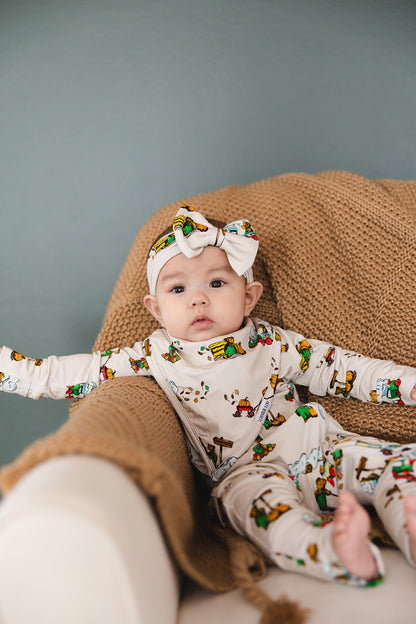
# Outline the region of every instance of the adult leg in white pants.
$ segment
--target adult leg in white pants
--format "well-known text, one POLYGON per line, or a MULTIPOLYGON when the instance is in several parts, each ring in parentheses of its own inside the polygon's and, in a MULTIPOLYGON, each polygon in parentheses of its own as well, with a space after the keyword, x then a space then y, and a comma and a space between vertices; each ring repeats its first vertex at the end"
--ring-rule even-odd
POLYGON ((138 624, 175 623, 179 597, 178 576, 169 555, 148 500, 120 468, 110 462, 93 457, 73 455, 49 460, 28 473, 5 498, 0 506, 0 624, 115 624, 138 624), (162 586, 164 600, 159 599, 162 586))

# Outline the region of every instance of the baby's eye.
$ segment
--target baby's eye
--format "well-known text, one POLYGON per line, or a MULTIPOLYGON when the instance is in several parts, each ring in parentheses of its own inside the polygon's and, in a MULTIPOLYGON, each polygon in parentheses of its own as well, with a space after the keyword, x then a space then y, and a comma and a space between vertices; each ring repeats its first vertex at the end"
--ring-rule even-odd
POLYGON ((181 286, 176 286, 171 289, 171 293, 172 292, 175 294, 179 294, 185 291, 185 287, 180 285, 181 286))
POLYGON ((218 288, 222 287, 225 283, 223 280, 219 279, 215 279, 210 282, 210 287, 213 288, 218 288))

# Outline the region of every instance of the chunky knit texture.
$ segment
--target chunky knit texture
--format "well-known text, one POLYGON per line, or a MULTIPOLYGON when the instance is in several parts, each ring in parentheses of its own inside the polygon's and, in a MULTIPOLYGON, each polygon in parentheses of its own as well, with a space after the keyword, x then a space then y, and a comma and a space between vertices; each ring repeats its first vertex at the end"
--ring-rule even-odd
MULTIPOLYGON (((313 338, 322 339, 373 357, 393 359, 400 364, 416 365, 416 181, 370 180, 346 172, 328 171, 317 175, 289 174, 245 186, 235 186, 178 201, 162 209, 149 220, 137 235, 113 292, 95 350, 129 345, 151 333, 157 326, 141 302, 147 291, 146 274, 147 251, 154 238, 170 224, 181 203, 190 204, 207 216, 225 221, 235 218, 248 218, 259 235, 260 249, 254 268, 255 278, 263 282, 266 291, 253 314, 313 338)), ((0 480, 3 491, 7 491, 30 469, 42 461, 61 454, 86 453, 101 456, 117 463, 146 491, 152 500, 174 556, 182 570, 192 578, 211 590, 224 591, 240 584, 249 595, 249 583, 265 575, 264 560, 255 547, 207 518, 205 494, 188 462, 181 428, 167 399, 151 378, 125 378, 107 382, 85 399, 74 403, 69 421, 57 432, 33 444, 14 462, 2 470, 0 480)), ((320 403, 347 429, 399 442, 416 441, 416 409, 402 406, 376 406, 343 399, 319 398, 320 403)), ((306 616, 300 607, 285 603, 291 614, 285 617, 281 600, 272 606, 266 596, 259 606, 265 613, 263 621, 302 622, 306 616), (276 621, 274 612, 281 614, 276 621)))

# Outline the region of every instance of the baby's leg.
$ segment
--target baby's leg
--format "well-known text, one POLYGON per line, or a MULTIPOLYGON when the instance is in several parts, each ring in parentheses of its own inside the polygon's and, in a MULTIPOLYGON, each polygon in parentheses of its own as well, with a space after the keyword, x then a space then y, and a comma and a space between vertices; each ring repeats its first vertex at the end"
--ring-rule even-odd
MULTIPOLYGON (((378 574, 378 566, 368 542, 368 535, 370 527, 370 519, 366 511, 358 502, 354 495, 348 491, 340 493, 338 505, 335 516, 333 529, 332 540, 333 547, 340 563, 352 574, 358 577, 368 580, 376 578, 378 574)), ((416 526, 416 496, 415 498, 415 528, 416 526)))
POLYGON ((373 497, 374 506, 386 530, 397 545, 403 552, 411 565, 416 566, 416 445, 412 444, 402 448, 401 452, 387 462, 382 474, 376 486, 373 497))
POLYGON ((383 577, 382 565, 377 549, 367 541, 368 523, 363 509, 364 517, 359 512, 362 508, 357 504, 358 510, 347 501, 336 522, 324 522, 318 514, 304 506, 302 494, 288 476, 286 466, 277 466, 273 464, 263 464, 259 466, 249 465, 235 471, 214 489, 213 496, 220 510, 234 529, 254 542, 264 554, 282 569, 299 572, 325 580, 335 579, 357 585, 364 586, 383 577), (356 557, 347 558, 346 549, 354 550, 356 556, 359 549, 370 552, 369 561, 364 557, 355 568, 356 557), (352 532, 344 527, 346 518, 356 529, 352 532), (334 527, 337 527, 338 534, 334 537, 334 527), (359 539, 354 536, 358 531, 359 539), (377 562, 374 566, 374 557, 377 562))
POLYGON ((416 562, 416 494, 410 494, 404 498, 404 506, 406 523, 406 527, 408 535, 409 541, 409 548, 411 556, 414 562, 416 562))

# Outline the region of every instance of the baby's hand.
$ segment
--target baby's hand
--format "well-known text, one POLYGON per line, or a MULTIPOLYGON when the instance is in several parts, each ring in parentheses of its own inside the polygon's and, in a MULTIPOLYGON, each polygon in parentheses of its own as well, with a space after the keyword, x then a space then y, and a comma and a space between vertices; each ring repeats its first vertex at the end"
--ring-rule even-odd
POLYGON ((410 396, 412 400, 416 401, 416 383, 410 393, 410 396))

